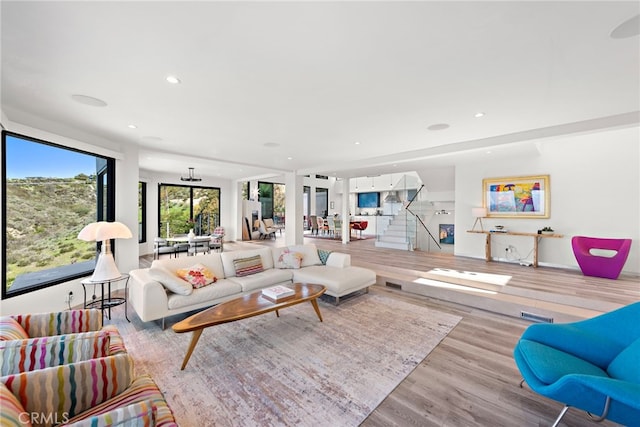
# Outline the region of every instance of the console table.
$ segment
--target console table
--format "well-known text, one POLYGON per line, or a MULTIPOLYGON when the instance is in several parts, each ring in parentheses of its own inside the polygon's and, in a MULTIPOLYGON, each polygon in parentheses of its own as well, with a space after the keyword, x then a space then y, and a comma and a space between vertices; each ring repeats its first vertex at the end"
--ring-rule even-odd
POLYGON ((538 245, 541 238, 561 238, 564 236, 560 234, 540 234, 536 233, 514 232, 496 232, 486 231, 468 230, 467 232, 471 233, 486 234, 485 251, 485 258, 487 262, 491 261, 491 239, 492 235, 503 235, 522 236, 526 236, 533 237, 534 242, 533 255, 533 267, 538 267, 538 245))

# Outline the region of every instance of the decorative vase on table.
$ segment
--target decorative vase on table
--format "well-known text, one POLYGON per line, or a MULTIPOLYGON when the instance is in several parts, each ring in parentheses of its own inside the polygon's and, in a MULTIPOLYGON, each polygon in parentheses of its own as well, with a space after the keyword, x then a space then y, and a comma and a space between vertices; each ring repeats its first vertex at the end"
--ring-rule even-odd
POLYGON ((193 239, 195 236, 195 234, 193 229, 192 227, 189 231, 188 236, 189 239, 193 239))

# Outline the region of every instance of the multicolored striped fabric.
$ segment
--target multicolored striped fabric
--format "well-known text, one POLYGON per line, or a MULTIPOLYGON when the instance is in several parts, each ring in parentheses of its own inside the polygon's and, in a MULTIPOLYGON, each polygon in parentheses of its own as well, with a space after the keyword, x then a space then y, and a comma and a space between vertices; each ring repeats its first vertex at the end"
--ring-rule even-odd
POLYGON ((90 417, 79 421, 73 422, 73 427, 151 427, 156 425, 156 413, 157 409, 151 400, 146 400, 141 402, 118 408, 103 414, 90 417))
POLYGON ((14 315, 10 316, 20 323, 30 338, 75 333, 95 331, 99 330, 102 326, 102 311, 95 309, 81 309, 58 312, 34 314, 14 315))
POLYGON ((100 358, 1 377, 0 381, 17 397, 27 413, 50 414, 49 418, 43 420, 42 426, 47 427, 51 426, 55 420, 65 420, 95 408, 124 392, 131 385, 133 377, 133 361, 127 353, 100 358))
POLYGON ((91 332, 44 337, 40 337, 23 340, 0 341, 0 375, 4 376, 29 371, 102 357, 109 356, 111 332, 105 331, 91 332))
POLYGON ((31 425, 29 416, 25 416, 25 411, 16 396, 11 393, 3 383, 0 383, 0 425, 3 427, 30 427, 31 425))
POLYGON ((127 390, 111 399, 100 404, 74 418, 70 419, 69 423, 87 419, 97 415, 102 414, 136 403, 144 401, 150 401, 156 407, 155 426, 172 427, 177 426, 174 416, 162 393, 152 379, 148 375, 137 377, 127 390))
POLYGON ((99 331, 104 331, 110 333, 109 355, 113 355, 126 352, 126 347, 125 347, 123 338, 119 331, 115 325, 106 325, 99 331))
POLYGON ((5 316, 0 318, 0 341, 9 340, 15 340, 28 339, 29 337, 27 333, 22 326, 16 320, 9 316, 5 316))
POLYGON ((260 255, 250 257, 246 258, 240 258, 233 260, 235 270, 235 274, 237 277, 241 277, 250 275, 258 273, 263 271, 263 267, 262 262, 260 255))

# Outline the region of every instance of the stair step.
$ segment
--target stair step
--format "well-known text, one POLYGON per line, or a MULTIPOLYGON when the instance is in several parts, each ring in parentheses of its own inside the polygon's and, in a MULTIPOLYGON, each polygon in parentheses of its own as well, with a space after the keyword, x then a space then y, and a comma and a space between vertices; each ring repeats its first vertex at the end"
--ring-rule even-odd
POLYGON ((403 250, 407 251, 410 250, 409 247, 408 243, 404 242, 405 243, 395 243, 383 241, 379 240, 375 242, 375 246, 378 247, 393 249, 403 250))
POLYGON ((402 243, 406 244, 407 240, 406 236, 392 236, 384 235, 379 238, 378 241, 388 242, 391 243, 402 243))

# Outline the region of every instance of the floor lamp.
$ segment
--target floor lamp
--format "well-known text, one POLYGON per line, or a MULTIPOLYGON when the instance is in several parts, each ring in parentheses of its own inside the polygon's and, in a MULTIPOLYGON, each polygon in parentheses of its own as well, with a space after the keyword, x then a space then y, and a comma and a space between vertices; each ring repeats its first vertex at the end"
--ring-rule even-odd
POLYGON ((94 272, 90 280, 94 282, 104 282, 118 278, 121 274, 116 265, 110 245, 110 240, 118 238, 131 238, 133 233, 123 224, 119 222, 110 222, 100 221, 89 224, 82 229, 78 235, 78 239, 86 241, 102 241, 102 247, 95 266, 94 272))
POLYGON ((475 217, 475 221, 471 231, 475 231, 475 228, 478 223, 480 224, 480 231, 484 231, 482 222, 482 218, 486 217, 487 213, 487 209, 483 207, 479 207, 475 208, 472 208, 472 216, 475 217))

